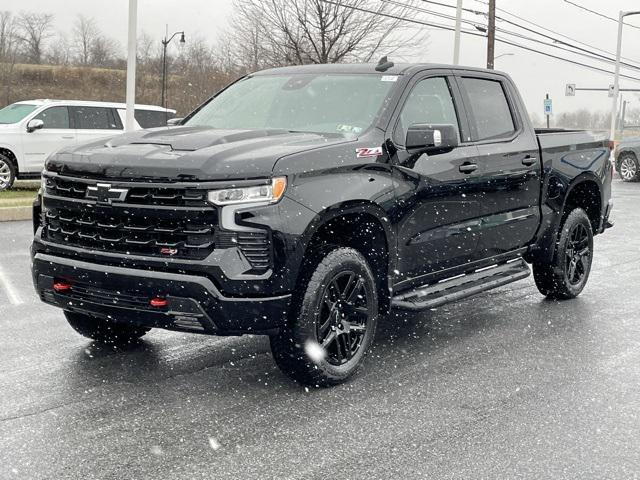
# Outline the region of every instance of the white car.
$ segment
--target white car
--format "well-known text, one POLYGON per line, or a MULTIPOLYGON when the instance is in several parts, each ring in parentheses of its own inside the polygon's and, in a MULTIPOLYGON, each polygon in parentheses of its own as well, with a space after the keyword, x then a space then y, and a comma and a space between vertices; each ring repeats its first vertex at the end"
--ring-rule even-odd
MULTIPOLYGON (((123 131, 126 105, 118 103, 50 100, 33 100, 14 103, 0 110, 0 191, 10 189, 16 179, 39 178, 45 162, 50 154, 64 147, 113 136, 123 131)), ((166 126, 168 120, 174 118, 176 111, 157 106, 135 105, 135 129, 166 126)))

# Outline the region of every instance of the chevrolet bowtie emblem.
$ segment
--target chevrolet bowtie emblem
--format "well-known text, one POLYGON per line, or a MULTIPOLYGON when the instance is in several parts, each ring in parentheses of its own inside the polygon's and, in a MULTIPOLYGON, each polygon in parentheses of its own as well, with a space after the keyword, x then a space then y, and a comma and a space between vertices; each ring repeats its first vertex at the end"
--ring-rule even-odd
POLYGON ((86 194, 86 198, 93 199, 102 204, 111 204, 114 202, 125 202, 129 189, 112 188, 111 184, 105 184, 99 183, 95 186, 88 186, 86 194))

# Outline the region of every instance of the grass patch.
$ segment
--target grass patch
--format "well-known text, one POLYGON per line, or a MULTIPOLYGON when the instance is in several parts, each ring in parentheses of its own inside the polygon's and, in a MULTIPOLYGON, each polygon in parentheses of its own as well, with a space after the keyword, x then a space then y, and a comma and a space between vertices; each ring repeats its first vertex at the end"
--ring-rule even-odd
POLYGON ((11 190, 0 192, 0 208, 5 207, 30 206, 35 198, 38 190, 40 186, 40 182, 36 181, 17 181, 11 190))

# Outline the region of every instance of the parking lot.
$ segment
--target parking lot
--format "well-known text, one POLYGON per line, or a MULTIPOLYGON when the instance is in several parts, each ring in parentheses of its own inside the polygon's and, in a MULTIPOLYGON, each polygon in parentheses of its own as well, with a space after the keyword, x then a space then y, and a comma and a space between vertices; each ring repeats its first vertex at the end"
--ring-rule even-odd
POLYGON ((359 374, 347 384, 330 389, 308 390, 293 383, 274 366, 265 337, 218 338, 160 331, 151 332, 142 343, 125 351, 101 347, 76 334, 65 322, 62 312, 39 302, 31 285, 28 250, 32 232, 30 222, 0 223, 0 479, 103 479, 290 478, 294 479, 491 478, 640 478, 640 297, 640 244, 636 241, 640 225, 640 185, 614 180, 614 228, 595 239, 596 254, 589 284, 579 299, 563 302, 547 301, 538 293, 531 278, 421 315, 391 315, 383 320, 374 349, 359 374))

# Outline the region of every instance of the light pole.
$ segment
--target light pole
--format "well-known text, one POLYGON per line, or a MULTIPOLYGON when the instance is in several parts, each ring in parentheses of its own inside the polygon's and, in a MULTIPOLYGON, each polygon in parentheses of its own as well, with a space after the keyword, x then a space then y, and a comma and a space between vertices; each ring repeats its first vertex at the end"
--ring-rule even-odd
POLYGON ((174 33, 171 37, 167 39, 168 32, 162 42, 163 48, 162 71, 162 84, 161 103, 162 107, 166 109, 166 85, 167 69, 166 56, 168 44, 177 36, 175 35, 180 35, 180 44, 185 44, 185 36, 184 31, 180 31, 174 33))
POLYGON ((614 81, 614 89, 612 101, 611 118, 610 140, 615 141, 617 110, 617 98, 619 94, 619 81, 621 57, 623 27, 623 23, 624 18, 634 15, 639 15, 640 11, 627 11, 629 12, 620 11, 619 16, 616 59, 614 81))
POLYGON ((135 89, 136 79, 136 60, 137 38, 136 32, 137 28, 137 0, 129 0, 128 27, 128 43, 127 69, 126 78, 126 103, 125 126, 125 131, 129 132, 134 130, 135 89))
POLYGON ((457 0, 456 12, 455 29, 454 40, 454 44, 453 65, 459 65, 460 45, 461 28, 462 12, 462 0, 457 0))

